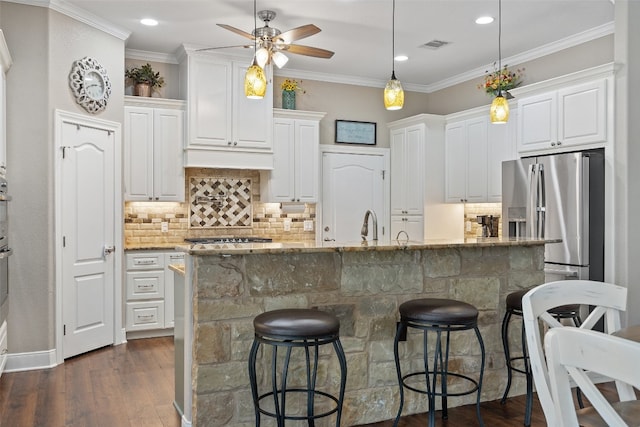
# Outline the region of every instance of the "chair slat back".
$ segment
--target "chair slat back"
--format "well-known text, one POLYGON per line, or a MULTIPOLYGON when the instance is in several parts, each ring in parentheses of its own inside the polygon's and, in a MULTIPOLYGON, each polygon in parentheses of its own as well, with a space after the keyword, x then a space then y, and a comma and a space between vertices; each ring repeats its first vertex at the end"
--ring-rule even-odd
POLYGON ((628 426, 595 385, 588 373, 595 372, 640 389, 640 372, 637 368, 637 362, 640 358, 640 343, 595 331, 578 328, 557 328, 549 331, 545 337, 545 347, 549 369, 550 385, 556 419, 552 425, 560 427, 578 427, 578 420, 571 392, 570 378, 577 384, 594 408, 607 424, 613 426, 628 426))
POLYGON ((547 283, 532 289, 523 296, 522 303, 526 337, 530 360, 531 368, 536 388, 548 425, 554 425, 555 415, 553 399, 551 395, 549 375, 543 347, 543 338, 540 327, 541 320, 550 328, 561 328, 564 326, 548 313, 550 309, 564 305, 577 304, 591 306, 595 308, 581 325, 581 329, 591 329, 601 317, 605 318, 605 331, 610 334, 620 329, 620 312, 626 310, 627 298, 627 289, 613 284, 586 280, 566 280, 547 283))

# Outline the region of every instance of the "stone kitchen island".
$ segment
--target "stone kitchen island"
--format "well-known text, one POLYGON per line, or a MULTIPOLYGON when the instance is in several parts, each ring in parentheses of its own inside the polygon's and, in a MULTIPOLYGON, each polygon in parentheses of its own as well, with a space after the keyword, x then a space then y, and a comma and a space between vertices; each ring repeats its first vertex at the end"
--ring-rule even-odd
MULTIPOLYGON (((486 364, 482 396, 483 401, 500 398, 506 382, 506 371, 500 335, 500 328, 506 295, 513 291, 543 283, 544 244, 558 242, 553 240, 491 238, 454 241, 338 243, 322 246, 312 244, 272 243, 233 245, 192 245, 178 248, 186 252, 184 284, 176 287, 177 292, 183 292, 184 336, 184 408, 183 425, 210 426, 251 426, 255 424, 246 363, 253 338, 253 317, 266 311, 283 308, 316 308, 336 314, 341 322, 340 336, 347 356, 348 373, 342 425, 350 426, 395 418, 399 402, 399 392, 393 355, 393 342, 400 303, 410 299, 426 297, 458 299, 475 305, 480 311, 479 324, 486 348, 486 364)), ((453 334, 450 363, 454 370, 473 374, 479 369, 480 359, 472 330, 453 334)), ((409 333, 408 341, 400 346, 402 362, 415 366, 422 361, 421 334, 409 333)), ((323 352, 319 382, 334 387, 338 381, 337 359, 328 352, 323 352)), ((408 392, 403 415, 426 411, 426 396, 408 392)), ((475 396, 449 398, 449 406, 473 403, 475 396)), ((524 393, 524 380, 516 376, 512 395, 524 393)), ((329 416, 316 425, 331 425, 335 418, 329 416)), ((270 369, 267 361, 264 372, 270 369)))

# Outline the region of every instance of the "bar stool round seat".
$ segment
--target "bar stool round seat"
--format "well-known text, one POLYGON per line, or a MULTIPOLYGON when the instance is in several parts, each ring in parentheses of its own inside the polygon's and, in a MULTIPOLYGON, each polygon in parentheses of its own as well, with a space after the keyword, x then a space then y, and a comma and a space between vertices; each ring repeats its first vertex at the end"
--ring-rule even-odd
POLYGON ((394 341, 394 355, 400 391, 400 404, 396 418, 394 422, 394 427, 398 425, 404 404, 404 389, 428 395, 429 427, 435 426, 435 398, 440 396, 442 404, 442 419, 448 419, 447 400, 449 396, 460 396, 477 393, 476 404, 477 416, 480 426, 484 426, 480 411, 480 399, 485 360, 485 350, 483 340, 478 328, 478 310, 473 305, 460 301, 450 299, 428 298, 409 300, 399 306, 400 319, 394 341), (481 359, 480 372, 477 379, 457 373, 449 371, 450 332, 474 330, 479 344, 481 359), (401 370, 398 347, 401 337, 405 337, 408 328, 415 328, 423 331, 424 370, 403 374, 401 370), (447 379, 450 376, 469 384, 468 388, 461 391, 452 392, 447 389, 447 379), (436 332, 435 350, 430 364, 428 352, 428 332, 436 332), (424 386, 418 389, 418 383, 407 381, 414 377, 422 377, 424 386), (445 332, 445 339, 444 350, 442 344, 442 336, 445 332))
MULTIPOLYGON (((337 317, 329 313, 314 309, 282 309, 265 312, 255 317, 253 322, 255 333, 249 357, 249 376, 255 412, 256 426, 260 426, 261 414, 275 418, 279 427, 283 427, 286 420, 307 421, 310 427, 316 420, 336 413, 336 427, 340 426, 347 374, 346 358, 339 337, 340 322, 337 317), (340 383, 338 396, 319 389, 317 382, 319 361, 319 346, 332 344, 340 367, 340 383), (270 375, 270 390, 259 392, 257 369, 257 357, 259 349, 264 345, 271 348, 270 375), (289 367, 292 362, 292 351, 297 348, 301 349, 304 356, 304 385, 300 385, 299 378, 294 378, 295 386, 289 383, 289 367), (287 412, 286 402, 294 394, 306 394, 306 414, 287 412), (316 400, 324 400, 334 405, 324 405, 320 411, 316 410, 316 400), (266 409, 262 404, 264 399, 272 399, 272 404, 266 409), (285 348, 284 357, 278 357, 278 348, 285 348)), ((263 357, 267 357, 267 352, 263 350, 263 357)))
MULTIPOLYGON (((510 347, 508 337, 508 329, 511 317, 516 316, 522 317, 522 297, 531 289, 522 289, 508 294, 506 298, 506 309, 502 324, 502 338, 506 364, 507 368, 507 383, 500 403, 505 404, 512 384, 513 371, 524 374, 526 378, 526 391, 525 418, 524 423, 525 427, 531 426, 531 418, 533 395, 533 379, 528 357, 524 324, 522 324, 521 335, 521 340, 522 356, 511 356, 510 347), (522 361, 520 366, 513 366, 518 361, 522 361)), ((576 304, 554 307, 549 313, 558 319, 571 319, 578 327, 581 323, 579 313, 580 305, 576 304)), ((581 406, 582 402, 581 395, 578 395, 581 406)))

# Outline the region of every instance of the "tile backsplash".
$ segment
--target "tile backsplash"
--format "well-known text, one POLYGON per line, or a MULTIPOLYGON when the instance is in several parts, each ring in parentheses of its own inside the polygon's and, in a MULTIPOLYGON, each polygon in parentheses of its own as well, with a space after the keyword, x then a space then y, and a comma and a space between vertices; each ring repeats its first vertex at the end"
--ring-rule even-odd
POLYGON ((245 236, 268 237, 276 241, 315 241, 316 204, 305 204, 303 208, 293 213, 283 211, 279 203, 261 203, 260 198, 260 172, 252 170, 211 169, 187 168, 185 172, 188 198, 195 203, 157 202, 126 202, 124 208, 124 222, 125 246, 142 245, 182 243, 185 238, 224 236, 245 236), (218 209, 217 214, 208 203, 196 203, 196 194, 209 199, 200 198, 200 202, 210 201, 215 202, 221 191, 226 192, 226 209, 218 209), (313 221, 313 231, 303 231, 304 221, 313 221), (200 206, 200 220, 194 223, 194 207, 200 206), (162 232, 162 222, 167 222, 168 232, 162 232), (285 222, 289 223, 290 231, 284 231, 285 222))
POLYGON ((481 236, 482 228, 477 222, 477 215, 491 215, 500 217, 499 224, 499 237, 502 237, 502 219, 501 217, 502 203, 478 203, 474 204, 468 203, 464 205, 465 238, 475 238, 481 236))

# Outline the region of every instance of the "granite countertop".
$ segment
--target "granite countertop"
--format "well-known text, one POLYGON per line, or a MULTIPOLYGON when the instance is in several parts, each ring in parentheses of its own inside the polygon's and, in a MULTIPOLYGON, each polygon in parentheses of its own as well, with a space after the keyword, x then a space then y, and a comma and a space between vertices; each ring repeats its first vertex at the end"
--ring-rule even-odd
POLYGON ((143 251, 143 250, 147 251, 156 250, 174 250, 178 246, 183 246, 183 243, 178 243, 172 242, 174 243, 153 242, 155 243, 127 243, 123 246, 125 251, 139 250, 143 251))
POLYGON ((171 264, 167 266, 171 270, 184 276, 185 274, 185 265, 183 264, 171 264))
POLYGON ((473 239, 452 239, 416 241, 396 240, 385 240, 361 242, 324 242, 320 246, 313 242, 254 243, 232 244, 190 244, 180 245, 175 248, 193 255, 213 255, 230 254, 237 255, 250 254, 303 253, 326 252, 368 251, 413 250, 430 249, 484 247, 529 246, 560 242, 560 239, 514 238, 475 238, 473 239))

